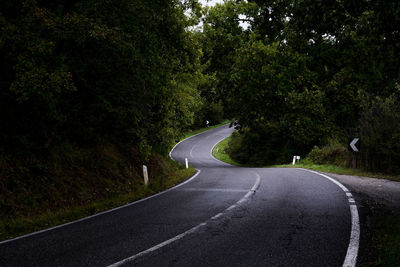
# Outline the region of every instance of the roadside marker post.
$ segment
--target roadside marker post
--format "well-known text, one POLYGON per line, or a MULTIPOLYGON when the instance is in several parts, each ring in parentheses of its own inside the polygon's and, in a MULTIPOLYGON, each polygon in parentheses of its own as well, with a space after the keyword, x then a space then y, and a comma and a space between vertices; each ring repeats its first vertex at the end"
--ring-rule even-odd
POLYGON ((143 171, 144 185, 147 186, 148 184, 148 175, 147 166, 143 165, 143 171))
POLYGON ((187 169, 188 167, 188 160, 189 159, 185 158, 185 163, 187 169))
POLYGON ((293 156, 292 166, 293 165, 297 164, 295 163, 297 162, 298 164, 301 157, 299 156, 293 156))

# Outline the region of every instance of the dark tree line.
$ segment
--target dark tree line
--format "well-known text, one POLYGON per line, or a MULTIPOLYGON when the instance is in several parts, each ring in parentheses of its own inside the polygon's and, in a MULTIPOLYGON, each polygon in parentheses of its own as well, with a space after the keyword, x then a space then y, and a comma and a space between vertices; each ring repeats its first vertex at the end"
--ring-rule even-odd
POLYGON ((65 1, 27 0, 13 1, 5 0, 0 3, 0 88, 1 122, 0 141, 3 152, 33 152, 65 142, 71 142, 83 146, 109 142, 137 146, 145 159, 153 149, 163 154, 179 136, 183 130, 192 127, 202 100, 196 88, 202 79, 199 70, 199 58, 200 52, 195 35, 186 30, 190 22, 183 12, 189 7, 197 4, 177 1, 141 1, 137 0, 99 1, 65 1))
MULTIPOLYGON (((400 5, 398 1, 346 0, 313 1, 309 0, 253 1, 231 0, 211 8, 200 8, 198 1, 159 0, 155 1, 121 0, 82 1, 5 0, 0 2, 0 56, 1 152, 22 155, 37 154, 67 142, 82 146, 111 143, 136 147, 145 161, 154 151, 165 155, 169 147, 186 129, 204 124, 206 119, 216 123, 227 117, 235 119, 239 133, 232 148, 232 154, 237 160, 264 163, 286 162, 295 154, 305 155, 315 146, 323 146, 333 139, 344 145, 350 136, 359 135, 364 141, 362 161, 366 167, 381 169, 385 164, 371 164, 382 159, 375 151, 381 139, 397 143, 396 127, 389 127, 390 135, 369 140, 371 121, 379 121, 383 115, 367 112, 373 107, 388 111, 398 103, 396 84, 400 81, 399 40, 400 5), (191 31, 190 26, 197 24, 203 14, 203 31, 191 31), (189 18, 184 14, 189 10, 193 11, 189 18)), ((397 156, 392 154, 392 162, 396 162, 397 156)))
POLYGON ((399 171, 399 149, 395 144, 400 142, 395 106, 399 104, 397 85, 400 81, 400 31, 400 5, 399 1, 343 0, 316 1, 306 0, 259 1, 228 1, 211 9, 206 13, 204 32, 204 54, 203 61, 208 63, 205 71, 215 75, 220 96, 225 105, 225 111, 236 120, 240 135, 236 135, 231 145, 231 154, 236 160, 261 164, 288 162, 293 155, 305 155, 315 146, 323 146, 335 140, 345 146, 350 136, 358 136, 364 140, 359 162, 366 169, 382 170, 399 171), (248 29, 242 28, 240 22, 247 22, 248 29))

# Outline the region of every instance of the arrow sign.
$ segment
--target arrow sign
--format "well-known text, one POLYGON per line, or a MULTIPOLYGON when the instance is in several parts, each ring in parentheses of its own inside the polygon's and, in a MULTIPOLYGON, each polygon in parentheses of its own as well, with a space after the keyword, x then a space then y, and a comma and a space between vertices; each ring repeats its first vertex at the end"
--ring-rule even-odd
POLYGON ((355 138, 351 141, 350 145, 351 149, 355 152, 359 152, 358 148, 354 145, 359 141, 359 138, 355 138))

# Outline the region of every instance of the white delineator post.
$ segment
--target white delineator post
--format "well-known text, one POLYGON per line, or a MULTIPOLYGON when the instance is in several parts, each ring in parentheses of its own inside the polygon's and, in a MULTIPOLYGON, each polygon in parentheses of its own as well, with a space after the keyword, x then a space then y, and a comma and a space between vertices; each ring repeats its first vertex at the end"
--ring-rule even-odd
POLYGON ((143 165, 143 171, 144 185, 147 186, 148 182, 148 175, 147 166, 143 165))
POLYGON ((188 160, 189 159, 185 158, 185 163, 187 169, 188 167, 188 160))
POLYGON ((296 158, 298 157, 294 156, 293 157, 292 165, 295 165, 296 161, 296 158))

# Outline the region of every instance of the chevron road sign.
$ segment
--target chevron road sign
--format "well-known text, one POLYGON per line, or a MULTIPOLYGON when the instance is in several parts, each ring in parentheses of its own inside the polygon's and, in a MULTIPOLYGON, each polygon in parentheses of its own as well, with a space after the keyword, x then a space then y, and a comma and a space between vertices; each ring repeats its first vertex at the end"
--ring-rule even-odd
POLYGON ((358 147, 357 149, 356 144, 359 140, 359 138, 354 138, 350 143, 350 145, 351 149, 355 152, 359 152, 358 147))

